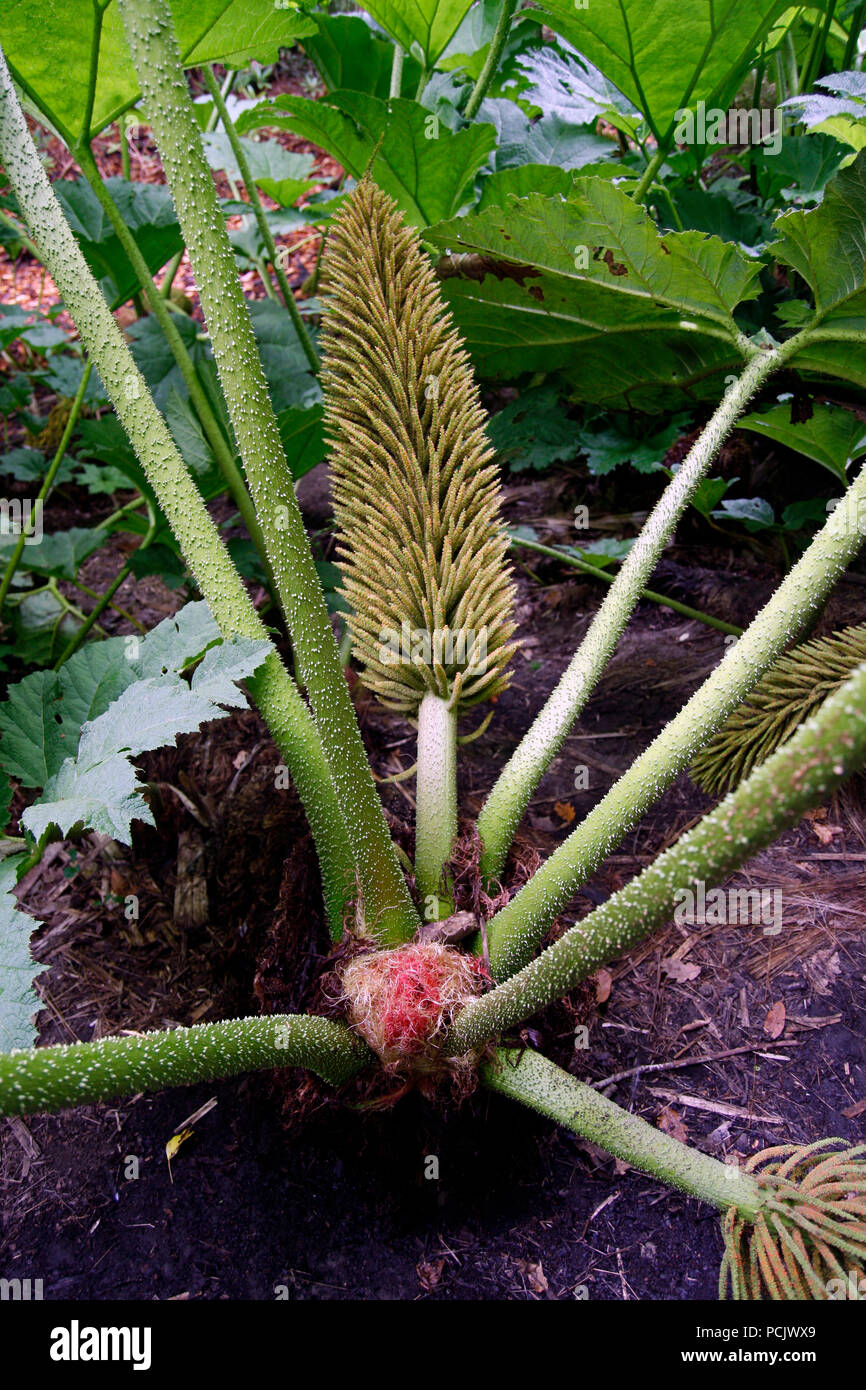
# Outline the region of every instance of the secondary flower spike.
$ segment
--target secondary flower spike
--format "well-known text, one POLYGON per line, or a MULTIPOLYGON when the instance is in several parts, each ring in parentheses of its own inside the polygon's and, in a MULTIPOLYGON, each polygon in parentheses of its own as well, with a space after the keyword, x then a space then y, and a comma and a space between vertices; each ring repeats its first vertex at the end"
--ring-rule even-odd
POLYGON ((407 226, 392 199, 364 178, 336 218, 324 262, 325 315, 323 383, 345 596, 351 604, 350 628, 364 683, 388 706, 412 714, 429 691, 461 710, 500 692, 509 683, 506 668, 512 653, 514 591, 505 557, 508 541, 499 519, 498 479, 468 356, 441 299, 436 278, 413 229, 407 226))

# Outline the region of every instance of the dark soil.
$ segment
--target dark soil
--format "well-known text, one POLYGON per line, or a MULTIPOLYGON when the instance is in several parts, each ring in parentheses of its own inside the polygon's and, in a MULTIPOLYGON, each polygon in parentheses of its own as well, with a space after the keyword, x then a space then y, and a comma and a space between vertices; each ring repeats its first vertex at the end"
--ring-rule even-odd
MULTIPOLYGON (((43 1278, 46 1298, 416 1299, 713 1299, 722 1244, 716 1215, 500 1098, 481 1093, 446 1113, 414 1093, 389 1111, 360 1112, 355 1091, 336 1097, 294 1072, 287 1079, 264 1075, 2 1125, 3 1277, 43 1278), (217 1102, 168 1165, 164 1145, 213 1096, 217 1102)), ((804 1142, 832 1134, 862 1141, 866 1127, 866 1039, 864 1035, 866 823, 862 783, 856 781, 829 807, 804 821, 746 868, 738 881, 781 890, 783 930, 770 936, 760 926, 670 927, 603 973, 571 1002, 536 1021, 532 1040, 622 1104, 711 1152, 744 1155, 786 1138, 804 1142), (588 1047, 575 1046, 575 1018, 588 1025, 588 1047)), ((141 762, 153 787, 158 829, 140 828, 129 851, 93 836, 54 846, 24 886, 24 901, 45 923, 35 946, 43 961, 41 1038, 48 1043, 255 1012, 254 971, 275 938, 282 943, 301 997, 308 995, 327 948, 319 921, 306 909, 314 867, 295 794, 274 789, 275 750, 254 711, 220 722, 141 762), (138 921, 126 921, 120 903, 131 892, 141 901, 138 921)), ((643 602, 594 697, 534 799, 524 826, 527 840, 544 854, 593 805, 720 658, 723 635, 643 602), (574 790, 577 766, 588 768, 588 788, 574 790)), ((597 608, 599 587, 528 552, 519 579, 523 652, 487 733, 462 751, 462 808, 475 814, 497 770, 554 683, 597 608)), ((685 526, 654 575, 653 586, 735 622, 747 622, 779 580, 767 551, 710 549, 685 526)), ((683 776, 577 896, 566 923, 590 911, 685 829, 710 802, 683 776)), ((566 472, 508 489, 508 517, 560 539, 573 505, 576 474, 566 472)), ((411 729, 355 689, 359 714, 379 777, 407 768, 413 759, 411 729)), ((818 630, 863 619, 864 590, 855 575, 840 585, 818 630)), ((394 821, 411 822, 412 780, 382 788, 394 821)), ((307 488, 308 518, 317 522, 315 488, 307 488)))

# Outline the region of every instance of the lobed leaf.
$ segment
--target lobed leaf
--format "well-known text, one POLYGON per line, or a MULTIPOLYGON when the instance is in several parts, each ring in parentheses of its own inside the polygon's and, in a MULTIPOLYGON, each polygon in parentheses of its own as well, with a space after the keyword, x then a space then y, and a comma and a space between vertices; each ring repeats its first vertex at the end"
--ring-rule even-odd
POLYGON ((16 871, 24 856, 15 856, 0 863, 0 1053, 32 1046, 36 1039, 36 1031, 32 1022, 33 1015, 42 1007, 32 988, 33 979, 46 968, 35 963, 30 953, 29 940, 31 932, 39 923, 19 908, 13 890, 16 880, 16 871))

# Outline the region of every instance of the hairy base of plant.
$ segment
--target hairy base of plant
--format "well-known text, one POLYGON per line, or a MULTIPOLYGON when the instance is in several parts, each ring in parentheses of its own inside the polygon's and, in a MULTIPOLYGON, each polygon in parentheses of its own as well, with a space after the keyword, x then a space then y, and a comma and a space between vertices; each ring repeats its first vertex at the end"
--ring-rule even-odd
POLYGON ((391 1072, 419 1078, 447 1074, 464 1076, 475 1071, 478 1059, 475 1052, 447 1058, 442 1056, 442 1043, 455 1012, 483 989, 485 973, 481 960, 443 943, 418 942, 403 947, 357 955, 343 967, 340 977, 351 1024, 391 1072))
POLYGON ((767 1149, 753 1156, 744 1167, 756 1175, 767 1194, 761 1212, 752 1220, 735 1207, 729 1208, 722 1223, 726 1249, 720 1272, 720 1296, 743 1300, 866 1300, 866 1144, 847 1148, 843 1140, 830 1138, 808 1146, 788 1145, 767 1149))

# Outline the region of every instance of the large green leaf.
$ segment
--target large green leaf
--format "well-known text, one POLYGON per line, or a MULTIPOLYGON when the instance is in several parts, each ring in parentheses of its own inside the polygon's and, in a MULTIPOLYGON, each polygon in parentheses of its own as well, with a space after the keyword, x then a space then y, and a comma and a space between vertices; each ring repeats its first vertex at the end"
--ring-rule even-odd
POLYGON ((83 723, 97 719, 131 684, 144 678, 176 674, 221 640, 219 630, 205 602, 189 603, 143 637, 116 637, 82 647, 58 671, 36 671, 10 688, 8 698, 0 707, 0 767, 27 787, 44 787, 68 757, 76 755, 83 723))
MULTIPOLYGON (((76 0, 6 0, 0 20, 0 39, 15 80, 70 145, 93 136, 135 103, 141 95, 125 41, 119 10, 115 0, 76 0), (89 98, 93 87, 92 112, 89 98)), ((219 60, 236 67, 252 57, 266 62, 276 58, 279 48, 314 30, 315 24, 301 11, 276 5, 273 0, 172 0, 172 15, 182 57, 186 67, 219 60)))
POLYGON ((80 626, 80 621, 71 614, 57 595, 47 588, 40 588, 26 595, 12 607, 11 616, 15 634, 15 650, 17 658, 29 666, 46 666, 56 660, 80 626))
POLYGON ((769 237, 771 222, 756 210, 756 201, 733 184, 733 180, 718 180, 711 189, 684 185, 671 190, 671 196, 682 228, 716 236, 727 242, 734 242, 743 247, 753 248, 763 246, 769 237))
POLYGON ((737 427, 755 432, 784 445, 821 464, 843 483, 847 482, 847 465, 866 453, 866 425, 854 412, 838 406, 814 402, 810 419, 792 423, 790 404, 781 403, 759 412, 754 412, 741 418, 737 427))
POLYGON ((790 361, 802 371, 833 375, 866 387, 866 179, 866 149, 828 183, 822 203, 811 212, 792 211, 778 218, 774 226, 780 238, 768 248, 779 260, 795 269, 812 292, 816 312, 804 324, 819 331, 821 339, 808 343, 790 361), (844 340, 832 341, 836 333, 846 336, 844 340))
POLYGON ((489 207, 506 208, 510 199, 538 192, 546 196, 557 195, 565 198, 573 186, 574 175, 571 171, 545 164, 528 163, 520 166, 498 170, 481 182, 481 194, 476 211, 482 211, 489 207))
POLYGON ((520 93, 520 99, 537 107, 546 115, 556 114, 566 123, 579 125, 597 121, 602 116, 609 120, 624 116, 631 127, 639 113, 631 108, 617 89, 596 67, 554 45, 547 45, 524 54, 517 60, 517 66, 529 83, 520 93))
POLYGON ((566 278, 530 272, 534 278, 522 283, 507 276, 496 280, 494 271, 480 284, 474 279, 448 279, 442 288, 481 377, 510 381, 525 373, 559 371, 574 399, 617 407, 654 412, 688 400, 717 400, 724 375, 742 370, 742 356, 734 344, 706 335, 699 329, 682 329, 677 314, 619 298, 566 278))
POLYGON ((522 393, 489 419, 485 429, 501 463, 507 462, 512 471, 518 472, 530 468, 541 470, 558 461, 574 458, 577 452, 576 425, 565 413, 555 388, 547 384, 522 393))
POLYGON ((478 253, 601 288, 617 297, 663 307, 716 324, 735 339, 738 331, 731 314, 738 304, 757 295, 760 263, 743 255, 738 248, 697 232, 670 233, 662 237, 644 209, 606 179, 577 178, 567 199, 531 194, 510 204, 504 213, 495 208, 430 229, 427 237, 438 245, 478 253))
POLYGON ((5 349, 11 343, 19 338, 26 342, 32 347, 42 349, 59 345, 66 336, 63 330, 53 325, 41 315, 32 316, 32 311, 25 310, 16 304, 0 304, 0 350, 5 349))
MULTIPOLYGON (((453 72, 474 82, 478 80, 486 62, 502 10, 501 0, 475 0, 435 66, 441 72, 453 72)), ((519 79, 520 71, 516 63, 522 53, 538 50, 539 32, 527 17, 528 11, 519 7, 513 18, 489 90, 492 95, 500 96, 519 79)))
POLYGON ((480 121, 489 121, 496 131, 497 139, 495 161, 497 170, 534 163, 574 169, 609 158, 614 148, 612 141, 596 134, 593 124, 572 124, 554 112, 533 122, 515 102, 505 98, 484 101, 479 114, 480 121))
MULTIPOLYGON (((53 188, 86 259, 110 304, 123 304, 139 287, 139 279, 119 241, 115 231, 89 184, 82 180, 56 180, 53 188)), ((166 186, 134 182, 121 178, 104 179, 106 189, 116 204, 151 272, 155 272, 184 246, 170 192, 166 186)))
MULTIPOLYGON (((51 463, 40 450, 27 446, 19 446, 0 456, 0 476, 10 476, 20 482, 34 482, 41 483, 51 463)), ((55 476, 55 486, 71 481, 75 474, 75 460, 65 455, 55 476)))
POLYGON ((293 477, 296 481, 318 464, 325 456, 326 450, 324 437, 323 412, 321 405, 313 405, 305 408, 291 407, 279 413, 277 420, 284 449, 293 477))
POLYGON ((9 820, 9 813, 13 797, 13 788, 8 775, 0 768, 0 834, 7 828, 9 820))
MULTIPOLYGON (((187 394, 186 387, 169 344, 155 316, 148 314, 132 323, 128 329, 133 357, 157 405, 163 409, 173 389, 184 398, 187 394)), ((210 344, 203 337, 200 323, 183 315, 174 315, 174 323, 194 364, 198 367, 210 358, 210 344)))
POLYGON ((45 967, 34 962, 30 953, 29 938, 38 923, 19 908, 13 892, 17 869, 22 860, 22 855, 0 863, 0 1053, 31 1046, 37 1037, 31 1018, 42 1006, 32 989, 32 981, 45 967))
POLYGON ((449 43, 474 0, 365 0, 365 8, 396 42, 410 53, 415 45, 417 53, 427 70, 432 68, 449 43))
POLYGON ((783 103, 808 130, 829 135, 859 151, 866 146, 866 74, 856 71, 832 75, 818 80, 816 85, 836 95, 813 93, 794 97, 783 103))
POLYGON ((429 228, 426 237, 450 256, 442 264, 445 292, 481 373, 495 377, 513 377, 525 371, 563 370, 576 395, 584 399, 648 409, 658 406, 661 387, 701 397, 715 393, 718 383, 710 378, 741 366, 740 339, 733 312, 738 304, 757 295, 759 266, 734 247, 692 231, 661 236, 645 212, 614 185, 602 179, 578 178, 568 199, 537 194, 509 201, 505 210, 491 206, 481 213, 429 228))
MULTIPOLYGON (((19 563, 21 569, 54 577, 70 580, 75 579, 80 566, 87 557, 106 542, 106 533, 102 530, 74 527, 66 531, 46 535, 36 544, 25 544, 19 563)), ((17 536, 5 535, 0 538, 0 564, 5 564, 17 542, 17 536)))
POLYGON ((9 697, 0 707, 0 760, 5 773, 16 778, 26 787, 42 787, 59 767, 70 750, 57 716, 60 686, 58 673, 41 669, 10 688, 9 697))
POLYGON ((785 0, 674 0, 595 0, 578 8, 572 0, 548 0, 528 14, 530 18, 551 28, 594 64, 643 113, 657 138, 664 138, 670 131, 679 109, 693 109, 701 99, 709 106, 726 108, 768 30, 771 21, 788 7, 785 0))
POLYGON ((420 228, 453 215, 470 199, 474 178, 495 146, 495 131, 491 125, 477 124, 454 133, 416 102, 400 98, 386 102, 361 92, 340 91, 319 102, 287 94, 258 105, 238 120, 239 131, 263 125, 289 129, 327 150, 353 177, 360 178, 378 146, 371 173, 375 181, 395 199, 409 221, 420 228))
POLYGON ((225 491, 226 483, 197 415, 188 398, 184 399, 177 391, 171 390, 164 412, 166 421, 180 452, 205 500, 209 501, 225 491))
MULTIPOLYGON (((127 844, 131 842, 131 821, 136 818, 147 824, 154 824, 152 815, 142 795, 136 770, 122 752, 89 765, 67 759, 45 788, 46 801, 34 803, 22 816, 22 823, 37 840, 51 827, 56 826, 63 835, 75 827, 90 829, 127 844)), ((173 742, 167 730, 166 742, 173 742)))
POLYGON ((829 183, 820 206, 808 212, 791 211, 778 218, 774 226, 780 237, 769 247, 777 259, 793 267, 804 279, 812 292, 816 309, 815 324, 854 328, 864 326, 866 305, 866 154, 864 150, 850 166, 838 172, 829 183))
POLYGON ((312 375, 289 313, 282 304, 270 299, 247 301, 248 307, 261 362, 269 388, 275 412, 279 413, 291 406, 305 407, 317 403, 321 397, 321 389, 317 379, 312 375))
POLYGON ((180 734, 196 731, 203 723, 225 716, 226 708, 245 708, 246 699, 235 683, 256 671, 272 648, 270 642, 236 638, 207 653, 190 686, 172 671, 142 679, 127 687, 95 720, 83 724, 76 757, 66 759, 45 787, 41 798, 24 812, 21 824, 37 839, 53 824, 65 835, 76 825, 104 832, 125 843, 130 843, 132 819, 154 823, 130 759, 142 753, 174 743, 180 734))
MULTIPOLYGON (((84 645, 56 673, 59 689, 59 708, 65 758, 75 753, 82 725, 99 717, 120 694, 139 677, 141 663, 132 660, 138 639, 129 640, 119 637, 84 645)), ((4 744, 0 746, 0 756, 5 745, 5 735, 4 744)))
MULTIPOLYGON (((253 59, 263 63, 276 62, 281 48, 291 47, 294 42, 316 32, 316 20, 304 11, 304 4, 281 4, 273 0, 232 0, 220 16, 191 48, 181 43, 185 67, 195 67, 218 60, 227 67, 240 68, 253 59)), ((177 0, 172 0, 172 12, 177 13, 177 0)))
POLYGON ((851 152, 833 136, 822 134, 800 135, 786 134, 781 149, 775 154, 769 153, 764 147, 754 148, 750 151, 751 163, 755 169, 758 187, 762 197, 777 207, 784 202, 820 201, 827 183, 851 152))
POLYGON ((141 640, 135 660, 137 673, 146 678, 183 670, 221 640, 219 629, 205 601, 186 604, 175 614, 161 622, 141 640))
POLYGON ((125 476, 128 485, 137 489, 149 498, 155 509, 157 504, 155 495, 143 472, 125 432, 116 416, 112 413, 93 420, 87 419, 79 421, 76 433, 79 459, 94 459, 125 476))
MULTIPOLYGON (((303 39, 303 48, 318 70, 329 92, 344 89, 364 92, 385 100, 389 95, 394 50, 393 44, 372 30, 369 23, 359 16, 342 14, 328 15, 316 14, 317 33, 303 39)), ((402 72, 401 95, 414 95, 419 83, 420 67, 416 60, 406 54, 402 72)))
MULTIPOLYGON (((314 161, 312 155, 287 151, 275 140, 256 141, 242 138, 240 142, 244 150, 253 181, 264 192, 282 206, 289 207, 304 193, 314 186, 314 161)), ((223 132, 204 135, 205 154, 212 169, 224 170, 232 179, 241 179, 241 174, 227 134, 223 132)))

